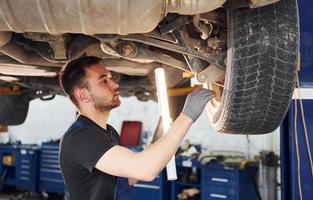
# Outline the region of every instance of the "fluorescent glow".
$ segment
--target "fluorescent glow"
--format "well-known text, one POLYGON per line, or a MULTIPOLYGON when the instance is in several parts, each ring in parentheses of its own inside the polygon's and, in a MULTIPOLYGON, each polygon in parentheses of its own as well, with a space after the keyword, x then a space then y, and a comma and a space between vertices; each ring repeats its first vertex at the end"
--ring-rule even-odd
MULTIPOLYGON (((155 74, 157 90, 158 98, 159 112, 162 118, 164 134, 169 130, 172 119, 170 118, 168 100, 167 89, 165 76, 164 69, 162 68, 159 68, 155 69, 155 74)), ((175 156, 173 156, 169 162, 166 167, 167 173, 167 179, 170 180, 176 180, 177 178, 176 166, 175 161, 175 156)))
POLYGON ((313 99, 313 89, 311 88, 295 88, 293 95, 293 97, 291 98, 296 99, 313 99))

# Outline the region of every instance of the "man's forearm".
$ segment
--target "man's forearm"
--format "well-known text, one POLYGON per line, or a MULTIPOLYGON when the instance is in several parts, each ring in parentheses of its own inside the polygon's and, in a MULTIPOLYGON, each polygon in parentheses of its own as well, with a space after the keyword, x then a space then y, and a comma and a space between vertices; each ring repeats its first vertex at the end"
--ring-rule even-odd
POLYGON ((138 158, 140 163, 145 163, 145 168, 151 170, 156 177, 159 173, 165 166, 176 152, 182 140, 186 134, 192 124, 192 119, 183 114, 181 114, 173 123, 167 133, 163 136, 157 141, 153 144, 152 144, 145 150, 137 155, 137 160, 138 158))
POLYGON ((129 177, 141 180, 153 180, 165 166, 176 152, 182 140, 192 124, 192 123, 196 121, 203 111, 208 101, 214 97, 214 93, 212 91, 204 89, 197 89, 187 96, 184 107, 180 116, 175 120, 166 134, 153 144, 152 144, 145 150, 139 153, 134 153, 126 148, 116 145, 103 154, 97 163, 95 167, 102 171, 116 176, 129 177))

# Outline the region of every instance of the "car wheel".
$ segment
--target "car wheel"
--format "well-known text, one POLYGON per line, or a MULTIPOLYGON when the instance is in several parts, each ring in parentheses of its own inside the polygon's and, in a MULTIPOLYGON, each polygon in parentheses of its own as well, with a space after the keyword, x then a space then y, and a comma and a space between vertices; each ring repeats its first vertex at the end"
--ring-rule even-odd
POLYGON ((13 95, 1 94, 0 97, 0 124, 3 125, 16 125, 21 124, 25 121, 28 111, 29 104, 29 100, 25 98, 21 95, 13 95))
POLYGON ((292 96, 295 85, 296 71, 299 49, 299 25, 297 4, 296 0, 282 0, 279 2, 269 6, 252 9, 242 8, 228 11, 228 40, 227 65, 225 81, 217 83, 210 83, 209 87, 217 93, 216 98, 210 102, 207 107, 210 118, 213 125, 218 132, 238 134, 262 134, 271 132, 277 128, 287 112, 292 96))

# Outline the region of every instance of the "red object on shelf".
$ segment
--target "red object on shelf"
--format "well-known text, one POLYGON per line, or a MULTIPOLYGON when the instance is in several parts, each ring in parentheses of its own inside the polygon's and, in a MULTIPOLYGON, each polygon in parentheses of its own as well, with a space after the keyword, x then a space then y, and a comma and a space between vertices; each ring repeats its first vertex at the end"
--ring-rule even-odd
POLYGON ((140 121, 123 121, 121 130, 120 139, 120 144, 123 146, 129 147, 134 146, 138 146, 140 143, 140 139, 142 128, 142 122, 140 121))

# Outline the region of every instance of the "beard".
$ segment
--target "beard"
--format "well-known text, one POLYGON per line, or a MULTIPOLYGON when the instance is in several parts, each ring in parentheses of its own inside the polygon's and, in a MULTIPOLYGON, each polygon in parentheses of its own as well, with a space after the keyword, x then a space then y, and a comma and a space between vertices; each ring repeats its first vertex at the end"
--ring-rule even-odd
POLYGON ((112 100, 110 100, 106 98, 96 96, 92 95, 91 97, 92 97, 94 104, 95 109, 101 112, 106 112, 111 110, 119 106, 120 106, 121 103, 118 97, 118 99, 115 99, 113 96, 112 100))

